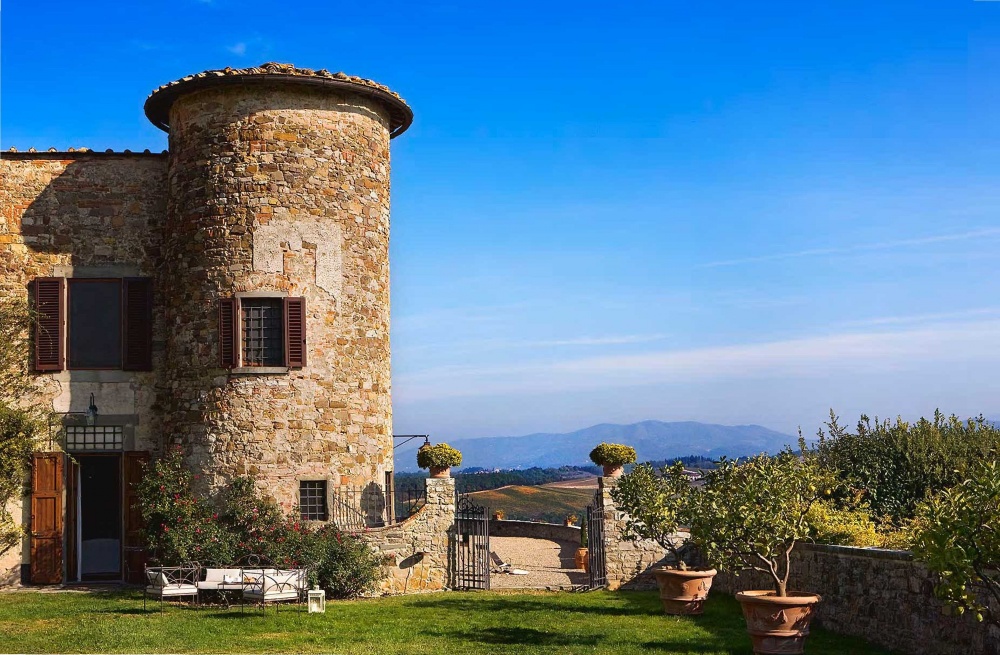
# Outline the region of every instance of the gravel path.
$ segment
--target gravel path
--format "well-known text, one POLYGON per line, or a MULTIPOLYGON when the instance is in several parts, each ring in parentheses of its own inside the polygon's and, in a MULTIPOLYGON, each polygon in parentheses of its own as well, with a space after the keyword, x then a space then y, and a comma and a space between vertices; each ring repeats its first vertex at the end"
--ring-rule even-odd
POLYGON ((491 574, 491 589, 538 588, 566 588, 588 584, 589 576, 583 569, 574 569, 574 555, 578 546, 575 542, 516 537, 490 537, 490 549, 515 568, 528 571, 529 575, 516 575, 497 573, 491 574))

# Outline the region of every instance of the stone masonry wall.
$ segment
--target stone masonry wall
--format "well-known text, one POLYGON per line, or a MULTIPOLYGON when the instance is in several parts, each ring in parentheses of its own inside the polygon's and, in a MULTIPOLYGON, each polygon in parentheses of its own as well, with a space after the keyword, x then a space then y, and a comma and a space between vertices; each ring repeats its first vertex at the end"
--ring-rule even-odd
MULTIPOLYGON (((160 154, 74 152, 0 153, 0 297, 28 299, 30 283, 37 277, 95 277, 156 276, 157 259, 162 243, 162 228, 166 214, 166 157, 160 154)), ((117 416, 131 425, 133 438, 126 444, 126 449, 157 451, 159 444, 155 420, 153 372, 65 370, 36 376, 41 401, 55 412, 85 412, 92 392, 103 417, 117 416)), ((16 582, 28 552, 26 541, 0 559, 0 584, 16 582)), ((164 329, 161 310, 154 309, 154 369, 162 366, 164 329)), ((27 498, 17 500, 9 507, 26 528, 29 518, 27 498)), ((40 450, 58 449, 58 439, 50 446, 47 440, 39 445, 40 450)))
POLYGON ((514 520, 499 520, 491 517, 489 524, 489 532, 491 537, 519 537, 554 540, 579 544, 581 536, 581 528, 577 526, 567 526, 556 524, 514 520))
POLYGON ((167 289, 166 321, 170 327, 162 401, 168 438, 186 449, 192 468, 202 470, 209 486, 222 487, 235 475, 254 473, 264 490, 288 510, 297 502, 298 479, 328 479, 330 486, 381 484, 392 465, 389 323, 389 134, 386 110, 374 101, 348 93, 279 84, 205 89, 179 97, 170 109, 169 217, 162 282, 167 289), (271 375, 248 371, 234 373, 219 367, 217 300, 243 291, 306 297, 307 366, 271 375))
MULTIPOLYGON (((1000 629, 976 622, 973 617, 956 615, 933 595, 934 575, 905 552, 798 543, 793 551, 789 589, 817 593, 824 598, 817 611, 817 623, 834 632, 861 637, 887 648, 912 655, 1000 655, 1000 629)), ((756 573, 743 573, 737 576, 719 574, 713 584, 712 593, 731 593, 751 589, 768 589, 772 587, 769 576, 756 573)))
POLYGON ((371 529, 362 534, 384 556, 386 577, 379 588, 382 593, 397 594, 444 590, 448 583, 449 537, 455 522, 455 482, 453 478, 426 478, 427 504, 413 516, 397 525, 371 529))

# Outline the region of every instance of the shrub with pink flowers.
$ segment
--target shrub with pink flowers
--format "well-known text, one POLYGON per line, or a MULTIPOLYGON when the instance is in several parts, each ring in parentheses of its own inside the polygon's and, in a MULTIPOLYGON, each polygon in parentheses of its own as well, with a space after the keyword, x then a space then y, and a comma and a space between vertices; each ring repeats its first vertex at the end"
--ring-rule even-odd
POLYGON ((196 496, 192 488, 196 476, 185 467, 181 449, 172 449, 161 458, 151 463, 137 489, 145 525, 145 540, 152 560, 167 565, 196 561, 204 565, 231 566, 245 556, 253 554, 264 556, 280 568, 309 567, 312 573, 312 582, 320 584, 331 598, 353 597, 374 589, 382 574, 380 559, 368 544, 358 536, 345 533, 331 523, 315 529, 303 522, 294 514, 285 516, 275 502, 261 496, 252 477, 235 478, 227 489, 211 497, 196 496))

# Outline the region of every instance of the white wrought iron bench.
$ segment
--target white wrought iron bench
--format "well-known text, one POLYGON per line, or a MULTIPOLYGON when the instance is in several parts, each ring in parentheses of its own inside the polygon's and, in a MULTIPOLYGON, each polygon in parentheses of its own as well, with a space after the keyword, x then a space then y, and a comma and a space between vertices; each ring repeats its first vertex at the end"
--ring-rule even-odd
POLYGON ((197 605, 199 599, 198 588, 198 583, 200 575, 200 568, 196 563, 182 566, 168 567, 157 566, 153 567, 146 566, 144 571, 146 584, 144 588, 143 601, 143 609, 146 609, 146 596, 152 596, 160 600, 160 611, 162 611, 164 599, 192 597, 197 605))

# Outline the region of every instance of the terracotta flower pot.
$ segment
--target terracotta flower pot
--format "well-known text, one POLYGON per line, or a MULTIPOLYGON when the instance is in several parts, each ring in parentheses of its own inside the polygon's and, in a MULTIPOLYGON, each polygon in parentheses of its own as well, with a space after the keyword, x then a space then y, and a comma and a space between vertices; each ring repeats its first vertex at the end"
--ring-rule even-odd
POLYGON ((666 615, 700 615, 717 571, 715 569, 683 571, 664 567, 652 569, 660 591, 660 597, 666 615))
POLYGON ((796 655, 804 653, 804 642, 809 633, 809 625, 814 614, 815 608, 822 599, 819 595, 800 592, 789 592, 787 597, 778 597, 772 590, 754 590, 735 594, 741 604, 755 653, 762 655, 796 655))
POLYGON ((621 476, 624 468, 623 465, 609 465, 605 464, 607 465, 603 465, 603 471, 604 477, 617 478, 621 476))
POLYGON ((446 478, 450 477, 450 467, 440 467, 430 466, 430 478, 446 478))
POLYGON ((574 558, 574 564, 576 569, 582 569, 587 570, 589 562, 589 549, 585 547, 581 547, 576 550, 574 558))

